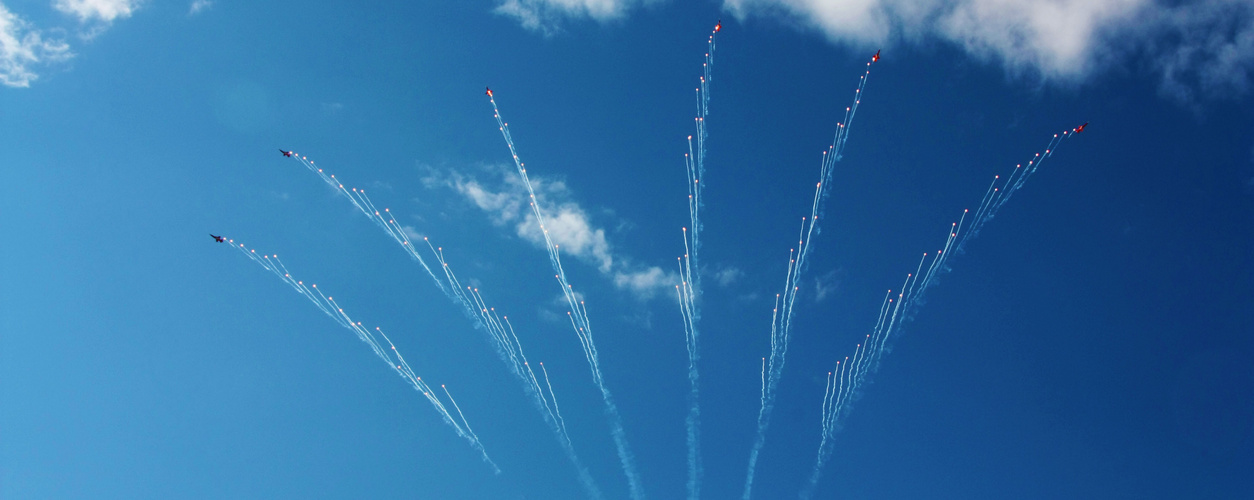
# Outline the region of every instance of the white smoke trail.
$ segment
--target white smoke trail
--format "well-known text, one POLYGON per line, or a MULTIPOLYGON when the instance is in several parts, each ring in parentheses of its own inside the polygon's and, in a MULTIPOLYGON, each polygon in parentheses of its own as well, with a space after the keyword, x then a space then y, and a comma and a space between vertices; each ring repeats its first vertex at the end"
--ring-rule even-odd
POLYGON ((688 377, 690 388, 688 396, 688 411, 685 421, 688 475, 686 486, 689 500, 699 500, 703 473, 703 463, 700 451, 699 361, 700 283, 700 268, 698 260, 698 252, 701 245, 699 236, 701 228, 700 215, 702 185, 700 181, 704 177, 707 139, 706 119, 708 115, 709 85, 711 80, 717 33, 721 27, 721 23, 710 34, 697 96, 697 115, 695 119, 697 147, 694 155, 692 142, 693 136, 688 136, 688 154, 684 155, 688 181, 688 207, 691 229, 683 228, 685 253, 680 262, 681 287, 677 286, 681 318, 684 322, 685 340, 688 356, 688 377))
POLYGON ((838 429, 840 421, 847 413, 849 402, 857 395, 869 376, 877 370, 879 361, 886 352, 886 343, 894 331, 913 318, 913 314, 921 305, 920 301, 924 293, 939 275, 948 272, 947 259, 957 250, 962 250, 964 244, 976 235, 986 222, 991 220, 1014 192, 1019 190, 1045 159, 1051 156, 1063 140, 1073 134, 1071 130, 1053 136, 1043 154, 1036 154, 1026 167, 1019 165, 999 188, 996 185, 1001 176, 996 176, 982 198, 965 231, 964 226, 969 210, 964 210, 960 220, 952 224, 947 235, 945 245, 935 255, 926 272, 920 275, 927 253, 920 261, 914 273, 908 274, 894 305, 892 298, 887 297, 875 326, 866 344, 858 344, 852 364, 847 357, 843 368, 837 363, 842 372, 848 370, 848 383, 843 385, 835 392, 824 393, 825 403, 821 423, 821 438, 815 465, 808 481, 801 490, 800 499, 810 499, 818 485, 824 466, 830 459, 834 450, 830 439, 838 429), (886 317, 889 308, 892 312, 886 317))
POLYGON ((816 188, 810 216, 802 221, 802 235, 794 259, 791 255, 785 286, 782 296, 783 312, 776 308, 772 324, 770 361, 765 373, 762 403, 758 416, 754 442, 751 449, 742 499, 749 500, 751 496, 757 461, 765 441, 765 435, 770 423, 778 384, 786 359, 786 355, 791 333, 793 310, 801 276, 809 254, 810 244, 818 226, 818 218, 824 207, 835 164, 842 159, 849 132, 868 78, 873 61, 867 63, 868 70, 859 79, 854 102, 847 110, 843 121, 837 124, 837 130, 831 146, 823 154, 820 171, 820 179, 816 188))
POLYGON ((454 420, 451 414, 428 384, 418 377, 394 345, 377 326, 374 333, 364 328, 360 322, 356 322, 329 296, 323 294, 316 284, 309 286, 304 285, 303 281, 295 279, 276 255, 257 254, 255 250, 246 248, 242 243, 237 245, 232 239, 228 239, 229 245, 245 255, 268 271, 274 274, 342 326, 351 330, 374 351, 376 355, 386 363, 429 401, 445 422, 461 437, 467 440, 473 448, 480 452, 483 460, 490 465, 496 474, 500 474, 500 469, 490 458, 476 434, 472 431, 464 415, 449 394, 449 399, 453 404, 461 420, 460 424, 454 420), (388 344, 388 348, 384 348, 375 335, 377 333, 388 344))
POLYGON ((558 245, 554 244, 546 226, 544 217, 523 163, 518 154, 507 124, 503 119, 493 96, 489 93, 489 99, 494 111, 494 115, 521 179, 530 197, 530 206, 544 237, 551 265, 570 309, 568 315, 571 319, 573 329, 580 341, 590 368, 594 383, 600 390, 609 420, 611 433, 622 468, 626 476, 631 497, 637 500, 643 499, 644 493, 633 455, 627 440, 620 413, 611 393, 605 384, 599 365, 599 358, 593 336, 593 332, 584 306, 568 281, 561 264, 558 245))
POLYGON ((575 468, 581 484, 591 498, 601 498, 600 490, 574 451, 571 440, 564 426, 550 408, 547 399, 525 357, 520 341, 510 325, 508 331, 496 315, 495 310, 487 305, 478 291, 463 287, 444 258, 442 250, 432 245, 427 237, 423 239, 441 266, 445 281, 440 280, 417 249, 408 234, 397 222, 388 207, 380 211, 362 189, 345 187, 335 176, 327 173, 306 157, 293 152, 292 157, 345 197, 360 211, 375 223, 430 275, 439 289, 449 298, 463 307, 463 311, 476 327, 488 333, 499 356, 523 385, 526 393, 532 397, 542 415, 575 468))

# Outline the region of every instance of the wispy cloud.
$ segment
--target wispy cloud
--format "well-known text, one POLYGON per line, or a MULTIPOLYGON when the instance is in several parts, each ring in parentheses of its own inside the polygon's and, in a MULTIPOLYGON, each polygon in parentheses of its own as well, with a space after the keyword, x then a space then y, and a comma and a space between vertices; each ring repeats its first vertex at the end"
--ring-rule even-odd
POLYGON ((344 109, 344 105, 339 102, 325 102, 321 103, 322 114, 329 116, 336 115, 344 109))
POLYGON ((751 17, 786 17, 822 31, 829 39, 872 50, 900 40, 921 41, 931 38, 940 38, 960 45, 976 58, 999 59, 1012 71, 1035 70, 1048 79, 1076 79, 1090 70, 1093 49, 1104 29, 1133 19, 1151 0, 735 0, 724 0, 724 7, 740 19, 751 17))
MULTIPOLYGON (((644 300, 678 283, 677 273, 663 271, 660 267, 635 265, 629 258, 615 254, 606 236, 607 231, 593 221, 588 212, 577 202, 564 182, 534 175, 530 179, 540 206, 545 207, 544 214, 548 234, 563 254, 572 256, 595 267, 619 288, 631 291, 644 300)), ((484 181, 457 171, 432 170, 423 180, 428 187, 449 187, 488 215, 494 224, 512 228, 519 237, 542 249, 546 245, 544 235, 531 215, 527 192, 516 175, 504 167, 493 167, 488 173, 489 180, 484 181)))
MULTIPOLYGON (((1244 95, 1254 86, 1254 0, 1199 0, 1184 2, 1165 0, 723 0, 723 8, 743 23, 751 19, 770 19, 823 33, 829 40, 870 51, 903 43, 925 44, 940 40, 963 48, 973 59, 998 62, 1010 73, 1070 85, 1083 81, 1103 69, 1125 67, 1143 62, 1160 75, 1162 94, 1182 101, 1244 95)), ((547 34, 560 30, 563 21, 585 19, 607 22, 623 18, 637 7, 663 0, 500 0, 494 12, 516 18, 524 27, 547 34)))
POLYGON ((814 298, 815 302, 820 302, 833 293, 839 291, 841 283, 841 277, 843 274, 843 269, 835 269, 815 278, 815 287, 814 285, 815 294, 814 298))
POLYGON ((94 21, 110 23, 116 19, 130 17, 139 6, 142 0, 54 0, 53 7, 64 13, 76 16, 83 23, 94 21))
POLYGON ((1254 64, 1254 3, 1247 0, 1203 0, 1172 6, 1152 0, 724 0, 724 7, 742 21, 752 18, 777 18, 821 31, 832 41, 872 50, 899 42, 923 43, 936 38, 959 46, 976 59, 998 61, 1012 73, 1038 75, 1041 79, 1067 83, 1079 82, 1102 68, 1127 66, 1131 59, 1143 54, 1162 76, 1163 93, 1186 100, 1195 97, 1196 90, 1209 97, 1242 94, 1250 89, 1250 74, 1254 64))
POLYGON ((402 230, 406 236, 412 241, 418 241, 422 240, 426 236, 419 232, 412 226, 402 226, 402 230))
POLYGON ((714 279, 721 286, 726 287, 731 285, 744 275, 743 271, 735 267, 725 267, 714 273, 714 279))
POLYGON ((1181 101, 1193 101, 1199 92, 1204 97, 1239 95, 1249 92, 1251 85, 1251 74, 1254 70, 1254 3, 1247 0, 1204 0, 1196 3, 1170 8, 1156 9, 1146 24, 1147 38, 1152 39, 1150 52, 1154 54, 1155 66, 1162 74, 1162 92, 1181 101))
POLYGON ((45 39, 41 31, 8 10, 4 5, 0 2, 0 83, 10 87, 27 87, 39 77, 35 71, 39 66, 68 60, 73 56, 67 43, 59 39, 45 39))
POLYGON ((53 0, 53 7, 65 14, 77 17, 83 29, 79 34, 80 38, 87 40, 93 39, 110 28, 114 20, 128 18, 137 10, 143 0, 53 0))
POLYGON ((664 272, 658 267, 649 267, 630 271, 615 271, 614 276, 614 284, 620 288, 629 289, 650 296, 662 288, 673 287, 677 280, 677 275, 664 272))
POLYGON ((638 4, 654 3, 660 0, 502 0, 494 11, 499 14, 516 18, 525 28, 549 34, 557 31, 564 19, 590 18, 599 22, 606 22, 623 17, 626 12, 638 4))
POLYGON ((191 16, 198 14, 207 9, 213 5, 213 1, 209 0, 194 0, 190 5, 188 15, 191 16))

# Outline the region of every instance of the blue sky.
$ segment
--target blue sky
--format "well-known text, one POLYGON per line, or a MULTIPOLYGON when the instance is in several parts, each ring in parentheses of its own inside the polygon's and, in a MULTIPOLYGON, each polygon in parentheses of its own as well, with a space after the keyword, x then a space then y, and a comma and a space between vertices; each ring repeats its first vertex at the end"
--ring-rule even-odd
POLYGON ((881 47, 832 181, 809 262, 800 275, 790 345, 751 493, 756 498, 795 498, 815 468, 826 374, 872 331, 883 296, 939 246, 964 209, 975 209, 990 180, 1043 150, 1054 134, 1086 122, 948 264, 844 412, 814 498, 1244 498, 1254 494, 1254 279, 1254 6, 1234 0, 1085 2, 734 0, 724 2, 489 0, 366 9, 348 2, 4 0, 0 7, 0 305, 0 498, 588 498, 590 493, 531 393, 501 359, 491 339, 401 248, 342 196, 276 148, 294 149, 391 212, 406 235, 430 237, 462 280, 508 316, 531 363, 545 362, 574 453, 604 499, 631 496, 606 413, 483 86, 490 85, 561 248, 565 275, 587 305, 605 385, 613 394, 644 497, 687 496, 688 354, 674 287, 688 219, 684 160, 707 37, 721 18, 710 90, 700 269, 700 418, 703 499, 741 496, 761 399, 761 359, 770 355, 771 308, 784 283, 801 216, 809 214, 821 161, 871 55, 881 47), (424 381, 449 388, 500 475, 424 399, 355 337, 275 277, 207 234, 221 234, 283 259, 293 276, 327 291, 357 322, 384 330, 424 381))

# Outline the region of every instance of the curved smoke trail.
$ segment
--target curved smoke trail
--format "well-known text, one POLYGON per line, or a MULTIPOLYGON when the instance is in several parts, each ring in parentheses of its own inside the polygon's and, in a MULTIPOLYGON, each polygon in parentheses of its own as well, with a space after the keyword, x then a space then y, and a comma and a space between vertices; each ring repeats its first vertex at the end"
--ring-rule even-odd
POLYGON ((584 302, 579 299, 567 279, 561 264, 558 246, 553 242, 545 225, 545 220, 524 166, 518 155, 507 124, 502 118, 498 107, 490 91, 488 91, 489 100, 494 110, 494 115, 521 179, 528 192, 530 199, 530 206, 544 237, 549 258, 557 280, 570 309, 568 313, 573 329, 581 343, 595 384, 600 390, 610 423, 611 433, 622 468, 627 478, 630 492, 633 499, 642 499, 644 494, 634 457, 627 440, 620 413, 613 397, 606 385, 599 367, 599 358, 593 337, 592 327, 589 322, 584 302))
POLYGON ((688 378, 690 386, 688 397, 688 413, 685 420, 688 474, 686 485, 689 500, 699 499, 703 472, 703 466, 700 450, 700 419, 698 363, 699 359, 700 285, 700 269, 698 258, 700 223, 699 214, 702 203, 700 179, 704 177, 707 133, 705 121, 708 113, 709 91, 717 33, 721 28, 721 21, 709 36, 708 45, 697 95, 697 115, 695 119, 697 146, 694 154, 692 142, 693 136, 688 137, 688 154, 684 154, 688 181, 688 206, 691 230, 684 228, 685 255, 679 259, 681 284, 676 286, 680 310, 685 332, 685 341, 688 357, 688 378))
POLYGON ((464 415, 445 387, 441 385, 461 420, 460 425, 429 385, 416 374, 387 336, 378 328, 373 332, 363 327, 360 322, 356 322, 329 296, 323 294, 316 284, 304 285, 303 281, 294 279, 276 255, 257 254, 255 250, 246 248, 243 244, 237 244, 232 240, 228 240, 230 245, 279 278, 343 327, 350 329, 399 375, 428 400, 447 425, 453 428, 457 435, 467 440, 474 449, 480 452, 484 461, 491 466, 496 474, 500 474, 500 470, 487 454, 477 435, 471 429, 464 415), (388 345, 386 349, 376 336, 376 334, 388 345))
POLYGON ((959 221, 951 225, 944 245, 933 257, 925 272, 923 267, 928 255, 923 255, 914 273, 908 274, 895 299, 890 290, 881 307, 880 314, 871 334, 856 347, 854 356, 837 363, 836 371, 828 373, 828 384, 824 396, 821 424, 821 439, 814 467, 808 481, 799 494, 802 499, 810 499, 822 475, 822 470, 834 452, 832 439, 839 429, 840 421, 848 412, 848 403, 859 393, 869 374, 877 370, 879 362, 886 352, 885 345, 890 335, 911 319, 921 305, 920 299, 938 276, 951 271, 946 262, 955 248, 959 249, 983 227, 1036 170, 1044 160, 1052 156, 1061 142, 1072 135, 1074 131, 1065 131, 1052 137, 1043 154, 1038 152, 1026 166, 1018 165, 1013 173, 998 187, 1000 176, 996 176, 984 195, 970 223, 963 232, 969 211, 965 209, 959 221))
POLYGON ((419 252, 408 234, 397 222, 388 208, 379 210, 363 189, 347 188, 332 174, 328 174, 310 159, 290 151, 292 157, 346 198, 360 211, 379 227, 430 275, 439 289, 449 298, 463 307, 464 314, 479 328, 488 333, 499 356, 524 386, 525 392, 530 395, 576 470, 580 482, 591 498, 601 498, 601 491, 575 452, 564 424, 556 413, 556 399, 550 383, 548 398, 540 385, 523 352, 522 346, 507 317, 498 316, 493 308, 488 306, 477 289, 462 286, 444 256, 441 248, 434 247, 426 237, 422 238, 440 265, 447 284, 437 277, 419 252))
POLYGON ((853 104, 847 108, 844 121, 839 124, 831 146, 823 154, 820 171, 820 180, 816 188, 810 216, 802 219, 802 229, 798 247, 790 252, 790 259, 783 293, 777 296, 777 305, 773 312, 770 340, 771 346, 769 361, 764 361, 762 391, 762 402, 757 421, 757 429, 750 455, 742 498, 746 500, 750 499, 758 459, 765 442, 765 435, 770 423, 778 384, 784 366, 791 333, 793 310, 801 276, 804 270, 812 239, 818 225, 818 216, 823 210, 835 163, 841 160, 851 126, 870 72, 869 68, 876 58, 866 64, 868 68, 860 78, 853 104))

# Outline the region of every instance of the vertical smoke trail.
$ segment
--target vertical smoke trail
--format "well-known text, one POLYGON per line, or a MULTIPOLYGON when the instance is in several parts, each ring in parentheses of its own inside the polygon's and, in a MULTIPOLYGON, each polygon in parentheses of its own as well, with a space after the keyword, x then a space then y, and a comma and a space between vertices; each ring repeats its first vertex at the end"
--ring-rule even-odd
POLYGON ((842 159, 850 128, 857 111, 873 60, 867 63, 868 70, 861 76, 856 90, 854 103, 846 110, 844 120, 837 124, 837 130, 831 146, 823 153, 820 171, 820 179, 816 187, 811 213, 808 219, 803 219, 801 237, 795 259, 791 256, 782 300, 783 310, 776 308, 772 324, 770 361, 765 373, 762 403, 758 416, 754 442, 750 452, 742 499, 750 500, 757 461, 765 441, 765 435, 770 423, 778 384, 786 359, 786 355, 791 333, 793 310, 801 276, 809 254, 810 244, 818 226, 818 218, 824 207, 835 164, 842 159))
POLYGON ((566 428, 563 417, 562 418, 555 394, 553 391, 551 382, 547 373, 547 370, 541 361, 540 365, 553 403, 554 412, 564 435, 566 434, 566 428))
POLYGON ((531 395, 545 420, 576 469, 580 482, 591 498, 601 498, 600 490, 576 454, 564 426, 550 408, 542 390, 522 351, 522 346, 507 319, 508 332, 492 308, 488 307, 477 290, 463 287, 444 258, 442 250, 433 246, 427 238, 422 238, 441 266, 445 281, 441 280, 432 270, 417 249, 407 233, 396 221, 389 209, 379 210, 362 189, 345 187, 334 175, 328 174, 306 157, 293 152, 292 157, 349 200, 355 207, 382 229, 413 259, 430 275, 439 289, 449 298, 463 307, 463 311, 476 327, 488 333, 499 356, 524 386, 525 392, 531 395))
POLYGON ((1026 167, 1019 165, 1000 187, 995 187, 1001 176, 996 176, 984 195, 968 226, 963 230, 969 211, 965 209, 960 220, 950 225, 945 244, 935 255, 926 272, 919 274, 928 255, 923 255, 914 273, 908 274, 894 306, 892 298, 888 297, 881 309, 880 316, 866 344, 859 344, 852 363, 846 357, 844 367, 837 363, 842 372, 848 368, 848 382, 832 393, 830 384, 824 396, 825 402, 821 423, 822 434, 815 464, 808 482, 802 488, 799 498, 810 499, 821 477, 824 466, 830 459, 834 450, 830 439, 838 429, 841 418, 847 413, 847 405, 860 390, 869 375, 874 372, 885 353, 885 345, 894 331, 910 320, 921 305, 919 301, 938 275, 950 271, 946 263, 955 250, 962 250, 964 244, 976 235, 986 222, 991 220, 1014 192, 1019 190, 1045 159, 1050 157, 1062 141, 1071 135, 1071 130, 1053 136, 1043 154, 1036 154, 1026 167))
POLYGON ((494 110, 494 116, 512 157, 523 184, 527 190, 530 198, 530 206, 544 237, 550 262, 569 307, 568 315, 572 322, 572 327, 580 341, 590 368, 594 383, 600 390, 610 423, 611 433, 622 468, 627 479, 631 497, 638 500, 644 498, 644 492, 636 466, 634 456, 627 441, 626 435, 621 416, 613 397, 606 385, 599 367, 599 358, 594 342, 592 329, 585 308, 568 281, 561 264, 557 246, 552 240, 546 227, 545 220, 524 166, 518 155, 507 124, 502 118, 498 107, 490 91, 487 95, 494 110))
POLYGON ((457 435, 467 440, 473 448, 480 452, 483 460, 490 465, 496 474, 500 474, 500 470, 488 455, 477 435, 471 430, 467 420, 450 395, 448 396, 461 420, 460 425, 454 418, 431 388, 421 378, 417 376, 389 338, 376 326, 374 334, 362 326, 360 322, 356 322, 329 296, 324 295, 317 285, 305 286, 302 281, 295 279, 281 262, 276 255, 258 255, 253 249, 248 249, 242 244, 235 244, 233 239, 228 239, 230 246, 236 249, 268 271, 274 274, 311 302, 340 325, 353 331, 359 339, 369 345, 376 355, 386 363, 429 401, 447 425, 453 428, 457 435), (387 350, 375 335, 377 333, 389 345, 387 350))
POLYGON ((700 491, 703 474, 703 465, 700 450, 699 372, 698 367, 699 356, 700 288, 700 267, 698 261, 698 253, 700 246, 700 216, 702 186, 699 181, 704 177, 707 139, 706 119, 708 112, 709 91, 717 33, 721 28, 721 22, 709 36, 700 85, 696 90, 697 98, 697 115, 695 119, 697 146, 694 154, 692 142, 693 136, 688 137, 688 154, 684 155, 688 181, 688 208, 692 230, 684 229, 685 256, 680 259, 680 274, 683 288, 677 287, 681 317, 684 323, 685 340, 688 356, 688 377, 690 388, 688 396, 688 413, 685 420, 688 475, 686 486, 689 500, 697 500, 700 496, 700 491))

